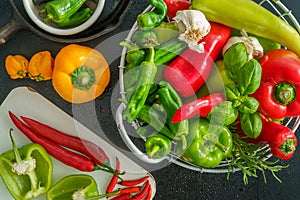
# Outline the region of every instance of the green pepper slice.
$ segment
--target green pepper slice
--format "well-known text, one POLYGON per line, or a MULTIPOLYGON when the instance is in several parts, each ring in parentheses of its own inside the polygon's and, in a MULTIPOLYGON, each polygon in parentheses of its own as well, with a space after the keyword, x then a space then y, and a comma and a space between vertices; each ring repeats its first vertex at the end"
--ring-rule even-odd
POLYGON ((80 195, 80 193, 86 197, 90 197, 97 196, 99 195, 97 183, 93 177, 89 175, 85 174, 74 174, 66 176, 59 181, 48 191, 47 196, 47 200, 68 200, 73 199, 72 196, 75 195, 80 195))
POLYGON ((52 182, 52 174, 53 170, 52 161, 49 155, 43 147, 38 144, 34 143, 29 144, 25 145, 18 149, 19 155, 23 161, 30 160, 35 160, 36 165, 35 169, 27 174, 23 174, 19 175, 11 170, 12 169, 17 160, 14 150, 10 150, 3 153, 0 157, 0 174, 2 178, 4 183, 12 196, 17 200, 25 200, 34 198, 42 194, 47 192, 51 186, 52 182))

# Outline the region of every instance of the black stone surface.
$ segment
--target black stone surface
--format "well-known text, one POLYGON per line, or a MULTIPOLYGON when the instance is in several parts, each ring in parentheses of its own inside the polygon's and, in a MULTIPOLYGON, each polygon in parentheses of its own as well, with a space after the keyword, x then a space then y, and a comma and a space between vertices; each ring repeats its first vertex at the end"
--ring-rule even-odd
MULTIPOLYGON (((136 16, 146 8, 148 4, 146 0, 134 0, 124 19, 118 28, 114 31, 99 38, 83 43, 84 44, 99 49, 107 58, 111 67, 111 81, 108 87, 102 95, 94 101, 78 105, 73 105, 63 100, 54 90, 50 81, 36 83, 30 80, 14 80, 10 79, 5 70, 4 63, 5 57, 10 54, 22 54, 29 58, 35 53, 42 50, 50 50, 54 57, 60 49, 67 44, 50 41, 38 36, 28 29, 23 29, 14 34, 0 49, 0 103, 4 100, 11 90, 20 86, 30 86, 46 97, 52 102, 79 121, 121 150, 131 158, 147 169, 149 169, 155 178, 157 183, 157 189, 155 199, 160 200, 165 200, 176 199, 181 200, 185 199, 212 200, 225 199, 270 200, 295 200, 300 198, 300 172, 299 168, 300 162, 300 153, 298 150, 293 158, 285 163, 290 164, 288 168, 283 170, 276 175, 283 181, 280 183, 272 177, 272 173, 266 172, 267 182, 265 184, 261 173, 258 178, 250 178, 248 185, 244 185, 242 173, 238 172, 231 174, 230 179, 227 181, 227 173, 223 174, 201 173, 183 168, 174 164, 170 164, 160 169, 152 170, 152 167, 136 159, 128 150, 119 135, 114 118, 116 109, 118 105, 116 98, 118 87, 118 68, 121 51, 121 47, 117 44, 123 40, 136 19, 136 16)), ((9 5, 8 0, 0 0, 0 26, 3 26, 9 20, 12 15, 13 11, 9 5)), ((300 20, 300 7, 298 1, 286 0, 282 1, 287 7, 293 9, 293 14, 300 20)), ((36 109, 34 105, 29 105, 36 109)))

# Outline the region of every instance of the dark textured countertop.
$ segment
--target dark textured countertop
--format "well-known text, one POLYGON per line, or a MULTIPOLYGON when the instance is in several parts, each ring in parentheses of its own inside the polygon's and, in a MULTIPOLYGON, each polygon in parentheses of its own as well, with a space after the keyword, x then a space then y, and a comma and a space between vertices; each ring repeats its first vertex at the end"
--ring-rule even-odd
MULTIPOLYGON (((292 200, 299 199, 300 193, 300 172, 299 168, 300 162, 300 153, 297 151, 294 157, 286 163, 290 166, 276 174, 283 181, 280 183, 274 179, 271 173, 266 171, 267 183, 264 183, 263 176, 259 173, 259 178, 250 178, 248 185, 244 185, 242 173, 238 172, 231 174, 229 180, 227 180, 227 174, 207 173, 202 173, 189 170, 171 163, 159 169, 152 170, 152 167, 137 160, 128 150, 119 135, 114 118, 116 109, 118 105, 116 98, 118 87, 118 68, 121 51, 121 47, 118 44, 125 36, 135 20, 137 15, 145 9, 148 5, 146 0, 134 0, 124 19, 118 28, 112 32, 91 41, 82 44, 99 48, 108 59, 111 69, 111 81, 108 87, 103 94, 93 102, 76 105, 68 103, 60 98, 51 85, 51 81, 39 82, 39 83, 28 80, 13 80, 9 78, 5 70, 4 63, 5 57, 10 54, 22 54, 28 57, 41 50, 50 50, 54 56, 66 44, 52 41, 41 37, 27 29, 23 29, 15 33, 0 49, 0 103, 4 100, 11 90, 20 86, 29 86, 35 89, 44 96, 67 113, 75 118, 92 130, 102 136, 130 157, 146 168, 150 170, 157 182, 157 191, 155 199, 161 200, 176 199, 205 199, 209 200, 224 199, 270 200, 279 199, 292 200), (94 112, 90 112, 93 108, 96 112, 96 117, 94 112)), ((7 0, 2 0, 0 3, 1 12, 0 23, 1 26, 5 24, 11 16, 12 10, 7 0)), ((285 0, 284 2, 287 7, 293 9, 293 14, 300 20, 300 11, 298 2, 285 0)), ((33 109, 38 109, 33 106, 33 109)))

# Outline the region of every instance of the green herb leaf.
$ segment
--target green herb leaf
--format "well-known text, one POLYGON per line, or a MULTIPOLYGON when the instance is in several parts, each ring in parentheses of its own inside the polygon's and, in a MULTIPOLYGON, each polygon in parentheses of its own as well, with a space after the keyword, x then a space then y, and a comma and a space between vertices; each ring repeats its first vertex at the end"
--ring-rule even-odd
POLYGON ((238 107, 239 111, 243 113, 252 114, 256 112, 259 106, 259 103, 255 98, 247 96, 243 96, 243 100, 242 100, 240 105, 238 107))
POLYGON ((250 138, 256 138, 260 135, 262 128, 262 121, 258 112, 256 112, 252 114, 242 113, 240 113, 240 120, 242 129, 245 134, 250 138))
POLYGON ((251 60, 245 63, 242 68, 240 68, 238 77, 237 75, 236 77, 237 85, 242 95, 247 95, 252 94, 257 90, 260 85, 261 79, 262 69, 258 61, 254 59, 251 59, 251 60))
POLYGON ((234 84, 230 84, 225 87, 226 98, 231 101, 233 101, 237 100, 240 96, 241 95, 236 85, 234 84))
POLYGON ((224 57, 224 63, 226 70, 228 70, 232 79, 236 81, 240 70, 248 60, 248 55, 246 47, 244 43, 238 43, 233 45, 225 52, 224 57))

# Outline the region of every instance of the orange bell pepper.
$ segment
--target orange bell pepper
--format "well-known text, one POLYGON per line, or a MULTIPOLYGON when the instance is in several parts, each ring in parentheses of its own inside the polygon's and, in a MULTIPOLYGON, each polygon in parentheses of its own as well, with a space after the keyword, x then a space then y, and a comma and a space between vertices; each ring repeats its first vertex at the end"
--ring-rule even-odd
POLYGON ((110 80, 110 70, 107 62, 103 55, 98 51, 89 47, 75 44, 71 44, 62 48, 55 57, 54 66, 52 77, 52 83, 54 88, 61 97, 65 100, 72 103, 82 103, 90 101, 96 98, 102 94, 107 86, 110 80))
POLYGON ((11 79, 15 79, 24 78, 27 76, 27 69, 29 62, 24 56, 20 55, 8 55, 5 60, 5 64, 6 70, 9 75, 11 79))
POLYGON ((28 77, 33 80, 38 81, 43 81, 50 80, 52 77, 52 73, 54 62, 54 60, 49 51, 42 51, 38 52, 31 57, 28 68, 28 77))

